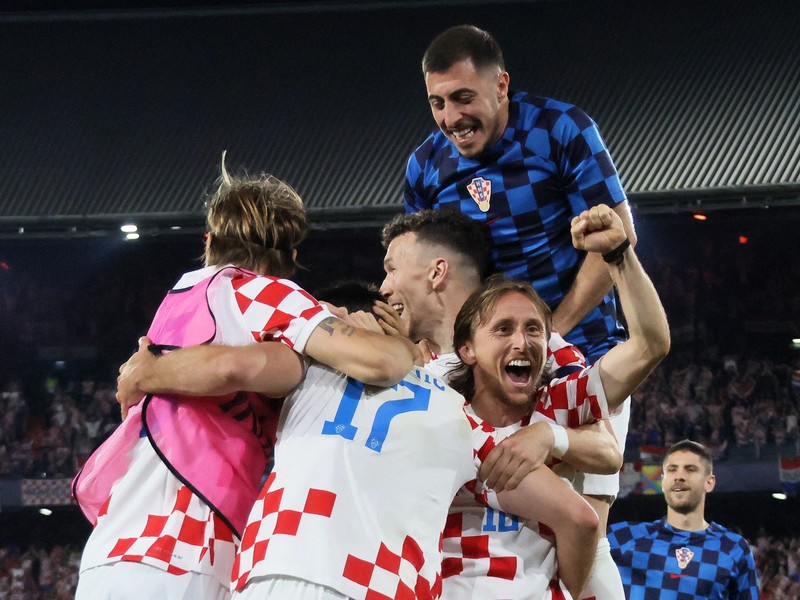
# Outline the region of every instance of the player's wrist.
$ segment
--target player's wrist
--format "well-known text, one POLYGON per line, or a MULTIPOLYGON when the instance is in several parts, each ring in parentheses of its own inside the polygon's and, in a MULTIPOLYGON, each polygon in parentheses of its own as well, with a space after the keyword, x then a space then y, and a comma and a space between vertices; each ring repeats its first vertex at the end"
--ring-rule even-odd
POLYGON ((625 253, 630 246, 630 240, 626 237, 620 244, 610 251, 602 255, 603 260, 608 264, 619 265, 623 262, 625 253))
POLYGON ((563 426, 553 423, 546 423, 551 429, 553 433, 554 441, 553 447, 551 451, 552 456, 556 458, 562 458, 567 452, 569 448, 569 439, 567 431, 563 426))

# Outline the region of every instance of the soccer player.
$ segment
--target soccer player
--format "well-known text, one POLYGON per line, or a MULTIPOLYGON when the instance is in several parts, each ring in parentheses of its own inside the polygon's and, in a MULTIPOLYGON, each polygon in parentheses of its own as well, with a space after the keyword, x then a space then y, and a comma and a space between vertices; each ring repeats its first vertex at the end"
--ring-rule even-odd
MULTIPOLYGON (((489 438, 480 451, 487 453, 492 445, 529 422, 532 395, 545 412, 560 397, 576 398, 580 405, 573 416, 578 417, 582 402, 588 402, 592 411, 618 407, 669 351, 669 333, 666 317, 657 294, 632 249, 624 243, 625 233, 620 218, 609 207, 597 206, 574 219, 571 231, 575 247, 604 255, 610 273, 617 285, 630 327, 630 339, 612 349, 597 364, 541 387, 550 322, 549 309, 528 284, 493 277, 467 301, 457 317, 453 344, 465 366, 451 377, 451 384, 470 401, 468 410, 475 428, 485 432, 489 438)), ((543 597, 553 573, 551 544, 545 528, 523 527, 510 515, 488 515, 496 520, 488 525, 480 505, 481 485, 470 495, 460 493, 451 511, 451 529, 445 532, 444 598, 486 597, 488 593, 513 598, 543 597), (516 571, 492 569, 491 557, 509 566, 517 556, 522 568, 516 571), (483 538, 487 539, 478 547, 474 540, 483 538)), ((562 456, 568 448, 562 428, 553 427, 555 457, 562 456)), ((571 594, 578 598, 582 587, 567 584, 571 594)), ((587 577, 592 564, 591 559, 585 566, 587 577)))
POLYGON ((741 536, 716 523, 705 520, 705 497, 714 489, 715 479, 711 455, 704 446, 689 440, 683 440, 671 446, 664 457, 662 486, 667 507, 667 517, 650 523, 612 523, 608 536, 613 557, 619 568, 627 599, 658 598, 662 600, 724 598, 749 599, 755 600, 759 597, 756 567, 749 543, 741 536))
MULTIPOLYGON (((134 394, 135 406, 123 403, 124 422, 90 458, 72 485, 76 501, 95 526, 82 555, 77 598, 227 598, 231 566, 250 509, 256 499, 268 457, 269 442, 266 428, 270 405, 260 395, 208 389, 201 400, 174 395, 150 395, 140 404, 141 394, 134 394)), ((413 362, 413 344, 344 325, 298 286, 286 279, 295 269, 296 249, 308 228, 301 199, 291 187, 273 177, 232 177, 225 169, 223 156, 222 177, 208 203, 205 268, 184 274, 162 303, 149 330, 156 352, 207 342, 254 346, 248 367, 267 381, 258 391, 273 397, 283 396, 299 382, 304 370, 298 353, 304 353, 371 384, 392 385, 407 373, 413 362)), ((205 368, 223 368, 222 362, 205 368)))
MULTIPOLYGON (((488 226, 492 241, 492 270, 530 282, 553 311, 553 328, 581 350, 591 364, 626 337, 618 318, 612 283, 600 257, 576 250, 569 241, 570 220, 585 210, 601 204, 613 208, 623 222, 630 244, 635 245, 636 237, 626 197, 613 162, 595 122, 579 108, 571 104, 511 89, 500 46, 489 33, 469 24, 449 28, 432 41, 421 60, 429 108, 438 127, 411 155, 406 167, 404 200, 406 213, 426 209, 459 211, 488 226)), ((605 524, 610 506, 619 489, 619 475, 584 475, 577 482, 605 524)), ((629 401, 610 420, 624 451, 630 407, 629 401)))

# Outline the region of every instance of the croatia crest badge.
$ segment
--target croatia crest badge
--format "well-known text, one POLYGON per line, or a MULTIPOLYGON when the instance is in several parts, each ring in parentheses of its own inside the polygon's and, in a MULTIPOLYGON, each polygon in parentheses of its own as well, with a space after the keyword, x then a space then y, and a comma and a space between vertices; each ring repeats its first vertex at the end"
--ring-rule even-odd
POLYGON ((685 569, 691 561, 694 555, 693 551, 686 547, 682 547, 675 550, 676 557, 681 570, 685 569))
POLYGON ((479 177, 472 180, 470 184, 467 185, 467 189, 473 200, 477 203, 480 210, 485 213, 489 210, 491 195, 491 181, 479 177))

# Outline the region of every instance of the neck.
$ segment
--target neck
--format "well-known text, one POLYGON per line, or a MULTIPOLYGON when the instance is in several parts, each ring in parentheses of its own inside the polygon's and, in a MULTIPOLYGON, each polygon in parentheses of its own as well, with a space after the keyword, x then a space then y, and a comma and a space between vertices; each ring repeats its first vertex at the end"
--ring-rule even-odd
POLYGON ((505 427, 521 421, 531 414, 532 405, 521 405, 523 406, 512 405, 495 396, 490 390, 482 389, 476 385, 476 389, 474 394, 470 403, 475 414, 485 422, 494 427, 505 427))
MULTIPOLYGON (((500 105, 500 113, 501 117, 499 122, 500 128, 499 134, 501 138, 505 131, 508 126, 510 109, 510 103, 507 95, 500 105)), ((495 143, 500 139, 498 138, 495 143)))
POLYGON ((453 340, 453 333, 455 321, 459 311, 473 291, 460 286, 457 286, 451 283, 446 293, 438 293, 438 308, 441 312, 442 317, 437 323, 428 339, 432 345, 438 347, 437 354, 451 353, 455 351, 453 340))
POLYGON ((706 529, 709 525, 704 518, 704 511, 701 509, 697 509, 687 514, 679 513, 668 507, 667 516, 667 522, 674 528, 686 531, 700 531, 706 529))

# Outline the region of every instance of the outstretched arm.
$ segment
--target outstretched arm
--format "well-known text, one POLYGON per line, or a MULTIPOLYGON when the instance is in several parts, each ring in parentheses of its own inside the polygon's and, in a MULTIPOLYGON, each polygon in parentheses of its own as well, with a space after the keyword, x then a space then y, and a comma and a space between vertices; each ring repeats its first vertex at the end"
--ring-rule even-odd
MULTIPOLYGON (((601 378, 610 410, 614 410, 633 392, 669 351, 670 337, 666 315, 656 290, 643 268, 631 246, 622 253, 618 264, 606 263, 606 267, 617 288, 628 326, 629 339, 611 350, 600 360, 599 365, 601 378)), ((599 257, 616 249, 626 238, 625 230, 617 214, 606 206, 601 205, 584 212, 572 221, 572 239, 576 248, 583 249, 599 257)))
POLYGON ((593 565, 599 533, 599 523, 597 515, 586 501, 548 468, 544 467, 529 473, 515 490, 498 493, 498 501, 504 511, 529 520, 543 523, 553 530, 556 538, 556 552, 560 577, 574 598, 580 598, 580 593, 585 585, 593 565))

